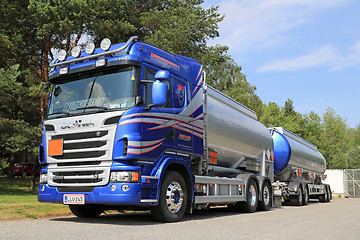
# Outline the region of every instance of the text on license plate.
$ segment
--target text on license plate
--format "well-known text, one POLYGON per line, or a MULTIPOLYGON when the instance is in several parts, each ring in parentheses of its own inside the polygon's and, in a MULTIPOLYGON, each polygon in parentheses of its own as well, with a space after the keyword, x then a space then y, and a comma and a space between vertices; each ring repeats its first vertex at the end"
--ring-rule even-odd
POLYGON ((64 194, 63 197, 63 204, 85 204, 85 195, 83 194, 64 194))

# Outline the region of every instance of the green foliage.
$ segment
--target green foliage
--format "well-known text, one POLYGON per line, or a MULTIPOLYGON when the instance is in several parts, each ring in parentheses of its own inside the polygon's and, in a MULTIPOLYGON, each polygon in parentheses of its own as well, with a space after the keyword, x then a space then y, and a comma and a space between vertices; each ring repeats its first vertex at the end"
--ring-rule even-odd
MULTIPOLYGON (((249 83, 241 68, 227 53, 229 47, 219 45, 207 46, 207 41, 219 36, 218 25, 224 18, 219 12, 218 5, 206 9, 202 7, 203 0, 174 0, 170 1, 160 0, 54 0, 50 1, 38 0, 0 0, 0 18, 8 21, 0 21, 0 132, 0 154, 13 162, 16 154, 20 152, 35 154, 36 148, 30 143, 35 141, 35 146, 40 141, 41 123, 46 107, 46 94, 40 91, 40 83, 48 80, 49 62, 54 59, 53 54, 58 49, 62 48, 68 51, 74 46, 80 44, 81 36, 98 44, 104 37, 110 38, 113 43, 122 42, 135 35, 141 40, 160 47, 172 53, 194 58, 200 62, 207 74, 206 82, 210 85, 257 112, 259 120, 267 127, 282 126, 316 145, 326 158, 330 168, 341 168, 350 167, 358 167, 360 139, 360 125, 355 129, 348 129, 345 120, 336 114, 334 110, 329 108, 324 115, 320 116, 313 112, 305 115, 296 112, 292 100, 288 99, 283 106, 273 103, 263 104, 256 92, 256 87, 249 83)), ((2 167, 7 166, 9 162, 2 160, 2 167)))

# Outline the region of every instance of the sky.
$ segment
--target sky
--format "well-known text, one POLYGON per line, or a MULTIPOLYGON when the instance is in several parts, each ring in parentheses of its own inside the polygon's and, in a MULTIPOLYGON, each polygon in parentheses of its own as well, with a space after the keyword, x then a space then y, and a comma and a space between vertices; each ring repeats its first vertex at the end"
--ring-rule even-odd
POLYGON ((294 103, 295 110, 303 114, 308 114, 311 110, 321 116, 330 107, 347 122, 349 127, 357 127, 360 123, 360 0, 218 0, 212 1, 206 0, 202 7, 207 8, 212 5, 219 5, 219 12, 226 16, 219 26, 220 37, 208 42, 209 45, 221 44, 229 47, 228 53, 242 68, 242 73, 246 75, 248 82, 257 88, 256 93, 264 103, 274 102, 283 107, 286 99, 291 99, 294 103))

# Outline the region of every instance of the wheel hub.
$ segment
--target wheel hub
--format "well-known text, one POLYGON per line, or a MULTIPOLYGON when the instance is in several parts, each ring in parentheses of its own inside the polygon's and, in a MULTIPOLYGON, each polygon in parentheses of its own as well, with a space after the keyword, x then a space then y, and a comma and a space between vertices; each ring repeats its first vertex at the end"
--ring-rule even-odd
POLYGON ((167 188, 166 197, 166 203, 168 208, 170 212, 175 213, 177 213, 181 208, 183 201, 184 197, 183 196, 183 191, 180 184, 178 182, 174 181, 172 182, 171 182, 167 188))

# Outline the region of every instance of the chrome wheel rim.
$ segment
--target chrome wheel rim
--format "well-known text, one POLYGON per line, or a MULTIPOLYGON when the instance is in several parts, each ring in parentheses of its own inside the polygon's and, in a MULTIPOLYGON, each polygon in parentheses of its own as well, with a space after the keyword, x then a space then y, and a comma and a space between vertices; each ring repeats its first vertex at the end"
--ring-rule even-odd
POLYGON ((183 192, 183 191, 180 184, 178 182, 174 181, 172 182, 171 182, 167 188, 166 195, 166 203, 169 211, 173 213, 177 213, 181 208, 184 199, 183 192))
POLYGON ((249 198, 251 206, 254 206, 256 202, 256 189, 254 185, 251 185, 249 188, 249 198))
POLYGON ((269 186, 265 186, 263 192, 263 198, 265 205, 269 205, 270 201, 270 191, 268 187, 269 186))

